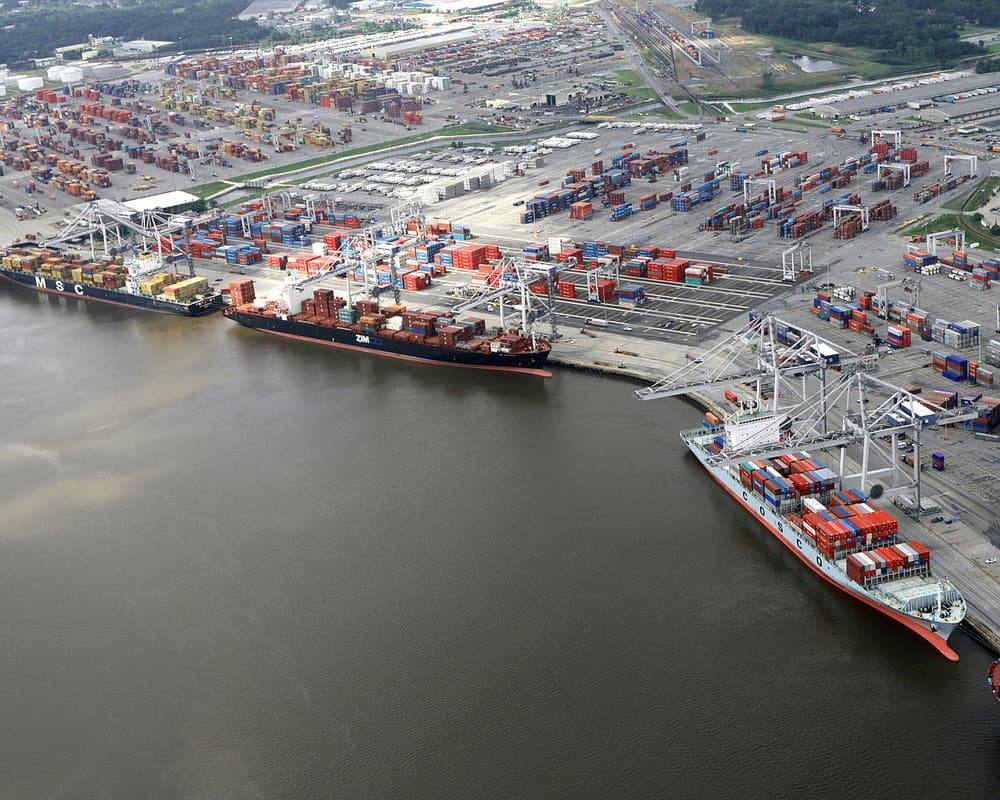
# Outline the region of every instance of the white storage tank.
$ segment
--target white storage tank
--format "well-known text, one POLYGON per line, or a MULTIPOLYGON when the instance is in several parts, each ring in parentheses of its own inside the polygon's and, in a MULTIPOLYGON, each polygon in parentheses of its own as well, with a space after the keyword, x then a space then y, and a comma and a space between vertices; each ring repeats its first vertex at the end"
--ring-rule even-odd
POLYGON ((82 70, 77 67, 65 67, 60 70, 58 81, 64 84, 71 84, 81 82, 84 76, 82 70))
POLYGON ((55 65, 48 68, 46 74, 47 80, 51 82, 59 82, 61 72, 65 69, 65 65, 55 65))
POLYGON ((44 87, 44 80, 40 75, 35 77, 24 77, 18 80, 17 86, 20 91, 32 91, 44 87))

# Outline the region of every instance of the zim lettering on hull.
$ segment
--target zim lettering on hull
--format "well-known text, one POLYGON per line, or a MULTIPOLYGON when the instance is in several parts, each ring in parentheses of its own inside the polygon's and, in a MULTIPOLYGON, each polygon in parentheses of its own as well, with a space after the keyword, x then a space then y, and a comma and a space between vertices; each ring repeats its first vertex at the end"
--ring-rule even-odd
MULTIPOLYGON (((57 291, 62 292, 72 291, 82 297, 84 293, 82 285, 74 283, 68 285, 62 280, 54 280, 54 287, 57 291)), ((36 275, 35 278, 36 285, 40 288, 45 289, 49 288, 47 280, 44 276, 36 275)))
POLYGON ((382 338, 361 334, 355 334, 356 343, 371 346, 382 346, 382 338))

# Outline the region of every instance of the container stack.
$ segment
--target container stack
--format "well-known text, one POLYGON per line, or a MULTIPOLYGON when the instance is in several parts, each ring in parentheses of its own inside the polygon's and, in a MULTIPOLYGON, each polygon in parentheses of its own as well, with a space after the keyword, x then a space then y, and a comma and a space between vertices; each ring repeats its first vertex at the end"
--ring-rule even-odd
POLYGON ((869 210, 870 218, 877 221, 891 221, 897 214, 897 208, 888 200, 883 200, 871 206, 869 210))
POLYGON ((872 549, 867 551, 850 554, 846 560, 846 571, 849 578, 859 584, 866 587, 882 582, 910 576, 925 576, 929 574, 930 564, 930 554, 928 549, 915 540, 872 549))
POLYGON ((558 281, 558 293, 560 297, 570 299, 576 299, 577 293, 577 288, 576 284, 570 281, 558 281))
POLYGON ((943 332, 943 343, 957 349, 969 348, 978 346, 980 335, 980 326, 974 322, 967 320, 962 322, 944 323, 948 326, 943 332))
POLYGON ((991 273, 984 269, 976 267, 972 271, 972 280, 970 284, 971 288, 979 290, 985 290, 990 288, 991 282, 991 273))
POLYGON ((630 277, 646 277, 648 273, 648 264, 653 260, 648 257, 638 257, 630 259, 624 263, 626 275, 630 277))
POLYGON ((654 280, 673 282, 684 282, 686 269, 690 266, 690 261, 683 259, 675 259, 660 258, 652 260, 647 266, 647 277, 654 280))
POLYGON ((398 278, 396 282, 401 281, 403 289, 407 291, 419 291, 430 287, 430 279, 428 275, 425 271, 415 270, 404 274, 398 278))
POLYGON ((208 282, 206 278, 202 277, 192 277, 169 285, 164 287, 163 294, 169 299, 179 302, 190 300, 197 294, 207 292, 208 288, 208 282))
POLYGON ((903 259, 904 267, 910 271, 921 273, 924 266, 937 263, 937 256, 929 254, 925 251, 911 251, 904 254, 903 259))
POLYGON ((991 339, 987 344, 985 352, 985 361, 989 364, 996 366, 1000 366, 1000 339, 991 339))
POLYGON ((684 283, 688 285, 703 285, 711 282, 713 277, 712 269, 711 265, 703 264, 696 264, 689 267, 684 270, 684 283))
POLYGON ((629 217, 634 213, 633 205, 630 203, 624 203, 613 206, 611 216, 611 221, 614 222, 620 221, 629 217))
POLYGON ((621 303, 635 307, 642 305, 645 301, 645 290, 643 286, 623 284, 618 295, 621 303))
POLYGON ((939 471, 944 471, 945 465, 945 459, 944 454, 937 452, 932 452, 932 469, 939 471))
POLYGON ((549 262, 550 256, 548 245, 536 244, 525 245, 522 252, 526 261, 536 261, 549 262))
POLYGON ((593 302, 607 303, 614 300, 616 293, 616 285, 614 280, 603 278, 597 280, 596 285, 592 290, 588 299, 593 302))
POLYGON ((229 285, 231 304, 236 307, 251 304, 255 299, 255 286, 253 280, 244 278, 231 281, 229 285))
POLYGON ((569 247, 563 249, 556 253, 556 261, 562 263, 568 262, 571 258, 575 260, 577 265, 583 264, 584 252, 582 248, 573 247, 569 247))
POLYGON ((981 398, 976 403, 977 410, 979 415, 976 419, 966 421, 962 423, 966 428, 971 430, 978 434, 990 434, 1000 423, 1000 401, 988 398, 981 398))
POLYGON ((945 364, 945 368, 942 374, 947 379, 958 382, 966 380, 968 376, 968 359, 961 356, 951 354, 946 357, 945 364))
POLYGON ((834 231, 834 238, 840 240, 847 240, 852 239, 862 232, 862 222, 859 214, 853 214, 839 223, 834 231))
POLYGON ((840 518, 832 511, 802 514, 803 531, 814 540, 821 553, 832 559, 846 558, 850 554, 869 550, 873 547, 887 546, 895 543, 898 532, 898 521, 887 512, 864 504, 839 508, 849 510, 849 516, 840 518))
POLYGON ((911 332, 909 328, 898 326, 893 326, 889 325, 887 329, 887 342, 890 348, 895 349, 903 349, 911 346, 911 332))
POLYGON ((698 204, 709 201, 721 193, 720 182, 718 178, 714 178, 688 190, 683 191, 673 197, 671 202, 673 210, 685 212, 691 211, 698 204))

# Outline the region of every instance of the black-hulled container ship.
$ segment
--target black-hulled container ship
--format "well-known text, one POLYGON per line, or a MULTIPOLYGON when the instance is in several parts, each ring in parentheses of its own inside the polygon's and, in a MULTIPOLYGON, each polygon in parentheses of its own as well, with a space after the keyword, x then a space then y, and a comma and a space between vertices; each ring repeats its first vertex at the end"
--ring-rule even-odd
POLYGON ((253 280, 243 279, 230 283, 231 305, 224 309, 223 315, 244 326, 282 337, 412 361, 447 366, 532 374, 548 377, 552 374, 545 369, 550 350, 549 342, 515 331, 487 332, 485 321, 477 318, 456 318, 452 313, 414 311, 400 305, 381 306, 374 300, 359 300, 350 305, 328 288, 314 290, 313 298, 291 303, 256 299, 253 280))
POLYGON ((206 278, 162 270, 162 262, 154 255, 140 256, 124 263, 120 258, 88 260, 51 248, 16 246, 4 251, 0 266, 0 277, 12 283, 40 292, 185 316, 201 316, 222 308, 222 294, 210 287, 206 278))

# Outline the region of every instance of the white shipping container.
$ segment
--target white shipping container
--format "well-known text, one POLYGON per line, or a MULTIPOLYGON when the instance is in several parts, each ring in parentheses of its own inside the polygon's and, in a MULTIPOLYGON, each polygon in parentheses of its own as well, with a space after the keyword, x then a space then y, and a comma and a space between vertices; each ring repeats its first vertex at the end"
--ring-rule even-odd
POLYGON ((826 505, 815 499, 810 497, 806 497, 803 502, 804 505, 807 510, 812 513, 819 513, 826 510, 826 505))
POLYGON ((857 558, 857 560, 863 564, 865 569, 870 570, 876 568, 876 561, 866 553, 861 552, 854 554, 857 558))
POLYGON ((549 237, 548 242, 549 254, 553 257, 558 253, 567 248, 572 246, 572 240, 561 237, 549 237))

